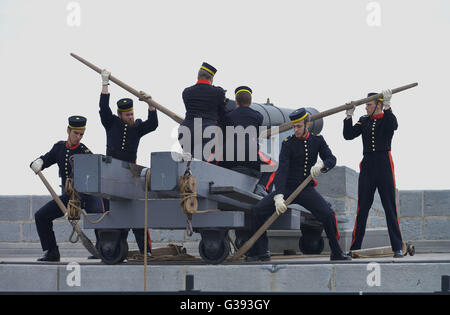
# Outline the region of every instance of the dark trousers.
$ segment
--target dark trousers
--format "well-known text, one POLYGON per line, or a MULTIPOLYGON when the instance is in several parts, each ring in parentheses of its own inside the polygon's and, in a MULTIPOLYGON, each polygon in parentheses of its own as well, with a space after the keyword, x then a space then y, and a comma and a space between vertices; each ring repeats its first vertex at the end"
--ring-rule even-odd
MULTIPOLYGON (((136 229, 132 229, 134 235, 140 252, 144 254, 144 248, 145 240, 144 229, 134 228, 136 229)), ((152 248, 152 245, 150 235, 150 229, 147 229, 147 239, 148 243, 147 248, 147 252, 151 252, 152 248)), ((105 208, 107 212, 110 208, 110 203, 108 199, 103 199, 105 208)), ((129 231, 125 231, 123 235, 124 238, 127 238, 129 231)))
POLYGON ((378 189, 381 200, 385 213, 390 240, 393 251, 402 250, 402 240, 396 204, 396 193, 394 167, 390 152, 377 152, 365 155, 361 163, 358 187, 358 202, 357 213, 352 238, 351 250, 356 250, 361 248, 362 243, 365 232, 368 215, 374 199, 375 190, 378 189))
MULTIPOLYGON (((132 229, 134 235, 140 252, 144 254, 145 237, 144 233, 144 229, 132 229)), ((147 248, 147 252, 151 252, 152 248, 152 245, 150 235, 150 231, 151 230, 147 229, 147 241, 148 243, 147 248)))
MULTIPOLYGON (((56 248, 57 244, 53 228, 53 220, 63 216, 63 213, 54 200, 51 200, 38 210, 35 214, 35 221, 42 248, 44 251, 48 250, 52 250, 56 248)), ((84 194, 80 194, 81 208, 90 213, 99 213, 103 212, 103 206, 101 198, 84 194)), ((66 207, 70 198, 66 193, 59 197, 66 207)))
MULTIPOLYGON (((299 204, 312 213, 315 218, 323 224, 329 243, 332 253, 343 253, 338 242, 339 236, 337 220, 335 213, 331 208, 329 204, 315 189, 311 183, 293 200, 292 204, 299 204)), ((252 217, 250 229, 250 235, 253 235, 266 221, 275 211, 275 207, 273 199, 277 192, 272 192, 257 203, 252 209, 252 217)), ((249 255, 261 255, 266 253, 269 249, 267 233, 265 232, 255 243, 249 252, 249 255)), ((296 187, 288 189, 288 194, 284 196, 286 200, 296 187)))

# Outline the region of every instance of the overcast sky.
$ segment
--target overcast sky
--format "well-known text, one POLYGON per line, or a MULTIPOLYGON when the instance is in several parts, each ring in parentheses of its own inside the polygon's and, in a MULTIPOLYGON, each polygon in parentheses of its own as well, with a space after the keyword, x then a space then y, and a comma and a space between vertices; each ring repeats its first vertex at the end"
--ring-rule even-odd
MULTIPOLYGON (((216 67, 215 84, 228 90, 227 97, 234 98, 233 91, 239 84, 252 87, 254 102, 264 103, 268 97, 277 106, 294 109, 305 106, 322 111, 366 96, 368 92, 397 87, 417 81, 420 86, 392 96, 392 108, 400 124, 391 144, 398 189, 449 189, 449 103, 448 98, 450 71, 450 0, 413 1, 314 0, 306 1, 221 0, 124 1, 0 0, 0 92, 3 115, 1 127, 2 150, 0 168, 0 195, 48 194, 39 179, 29 168, 30 162, 50 149, 55 142, 66 139, 67 116, 76 114, 88 117, 87 129, 83 142, 95 153, 105 153, 106 135, 99 118, 98 104, 101 87, 101 76, 69 56, 70 51, 80 55, 138 90, 144 90, 160 103, 181 116, 185 113, 181 95, 184 88, 195 83, 198 68, 204 60, 216 67)), ((345 113, 326 117, 322 133, 336 156, 338 163, 356 170, 362 157, 362 140, 344 141, 342 134, 342 123, 345 113)), ((159 112, 159 128, 141 140, 137 163, 148 166, 151 151, 170 151, 176 139, 170 137, 177 124, 159 112)), ((147 105, 113 83, 110 87, 112 110, 119 98, 131 96, 136 102, 135 111, 137 117, 145 117, 147 105)), ((56 165, 44 172, 53 186, 60 185, 56 165)), ((355 111, 355 119, 366 113, 362 105, 355 111)))

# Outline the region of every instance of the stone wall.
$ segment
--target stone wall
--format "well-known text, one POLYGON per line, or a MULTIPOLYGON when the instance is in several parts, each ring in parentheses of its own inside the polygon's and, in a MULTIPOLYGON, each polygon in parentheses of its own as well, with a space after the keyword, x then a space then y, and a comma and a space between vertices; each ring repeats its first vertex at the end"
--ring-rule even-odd
MULTIPOLYGON (((46 203, 51 200, 51 196, 29 195, 4 195, 0 197, 0 253, 12 254, 15 249, 22 248, 26 251, 37 249, 32 252, 38 252, 40 248, 39 238, 36 229, 34 218, 35 213, 46 203)), ((201 236, 195 232, 191 237, 187 236, 184 230, 156 230, 150 229, 150 233, 153 244, 158 248, 158 243, 166 244, 172 242, 198 242, 201 236)), ((64 249, 71 248, 75 254, 77 248, 82 248, 80 243, 74 245, 69 242, 69 238, 73 229, 64 216, 53 221, 53 227, 59 247, 64 249)), ((128 238, 130 250, 137 249, 133 233, 130 231, 128 238)), ((95 239, 95 235, 93 230, 88 229, 83 231, 93 242, 95 239)), ((80 226, 83 226, 83 219, 80 219, 80 226)))
MULTIPOLYGON (((397 194, 397 206, 403 240, 412 242, 418 252, 450 252, 450 190, 399 190, 397 194)), ((348 250, 351 243, 351 236, 356 218, 358 191, 358 179, 359 173, 349 168, 339 165, 327 173, 319 175, 317 190, 330 202, 338 217, 343 222, 339 223, 341 238, 340 242, 343 249, 348 250)), ((390 245, 384 211, 377 191, 368 219, 366 233, 363 244, 363 248, 390 245)), ((285 245, 285 249, 295 247, 299 237, 298 233, 287 231, 271 231, 269 234, 274 241, 279 242, 284 240, 277 240, 278 236, 288 242, 291 235, 290 246, 285 245)), ((271 250, 280 252, 280 246, 274 244, 271 250)), ((327 242, 325 242, 326 249, 327 251, 327 242)))
POLYGON ((400 221, 404 239, 410 240, 422 249, 422 251, 435 252, 450 252, 450 190, 407 190, 399 192, 398 200, 400 221))
MULTIPOLYGON (((407 190, 398 192, 397 200, 402 232, 404 240, 418 244, 415 250, 424 251, 439 251, 450 252, 450 190, 407 190)), ((35 212, 43 205, 50 200, 50 196, 23 195, 0 196, 0 248, 6 244, 10 247, 21 248, 28 248, 34 244, 39 248, 39 240, 36 230, 34 219, 35 212)), ((317 190, 331 203, 339 218, 346 220, 338 226, 344 239, 343 248, 348 249, 348 239, 351 235, 354 224, 357 207, 357 191, 358 173, 351 169, 341 166, 319 176, 317 190)), ((384 235, 383 243, 387 241, 386 224, 383 208, 377 193, 370 213, 367 226, 368 232, 367 236, 368 240, 380 233, 384 235)), ((155 247, 160 243, 177 242, 195 244, 201 238, 197 233, 189 238, 183 230, 151 230, 151 237, 155 247)), ((54 221, 54 229, 58 243, 67 243, 71 232, 71 226, 62 218, 54 221)), ((277 231, 271 231, 270 235, 275 238, 279 235, 285 238, 291 235, 300 236, 298 231, 284 231, 277 234, 277 231)), ((135 247, 133 235, 130 231, 129 238, 131 248, 135 247)), ((86 234, 93 240, 95 238, 92 230, 86 230, 86 234)))

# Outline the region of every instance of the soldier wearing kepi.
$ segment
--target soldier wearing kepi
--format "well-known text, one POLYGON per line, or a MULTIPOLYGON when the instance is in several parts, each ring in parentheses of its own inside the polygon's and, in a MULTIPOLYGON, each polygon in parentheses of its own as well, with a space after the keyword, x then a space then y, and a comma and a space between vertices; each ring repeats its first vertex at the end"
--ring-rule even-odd
MULTIPOLYGON (((280 215, 287 210, 284 197, 290 195, 310 174, 314 177, 331 169, 336 165, 336 159, 322 136, 311 134, 308 130, 310 123, 310 115, 303 107, 290 114, 290 119, 294 129, 294 134, 283 141, 279 157, 279 166, 274 180, 275 190, 255 205, 252 210, 252 235, 256 232, 259 228, 272 214, 274 210, 280 215), (318 155, 323 160, 318 161, 318 155)), ((301 205, 312 213, 323 225, 328 238, 331 251, 330 260, 352 260, 349 256, 344 254, 338 242, 339 236, 336 214, 322 196, 314 189, 314 183, 310 182, 298 196, 291 203, 301 205)), ((270 256, 267 236, 265 232, 255 243, 247 255, 246 261, 263 261, 270 260, 270 256)))
MULTIPOLYGON (((344 122, 343 135, 346 140, 351 140, 361 135, 363 143, 363 159, 360 165, 360 171, 358 185, 358 202, 357 213, 352 238, 352 244, 350 250, 355 250, 360 249, 364 237, 368 214, 373 202, 376 188, 378 190, 385 213, 389 235, 394 257, 399 258, 403 257, 402 250, 402 240, 396 204, 396 192, 394 166, 391 154, 391 143, 394 132, 398 127, 397 120, 391 109, 390 102, 392 94, 392 90, 383 90, 383 98, 381 98, 370 102, 366 104, 367 115, 361 117, 355 125, 352 124, 352 116, 356 107, 346 111, 347 116, 344 122)), ((369 97, 378 93, 369 93, 369 97)))
POLYGON ((250 108, 252 101, 252 89, 247 86, 241 86, 235 89, 235 93, 236 109, 225 114, 222 123, 223 132, 224 136, 227 140, 224 146, 224 161, 220 165, 224 167, 247 173, 248 175, 255 176, 260 178, 255 188, 255 193, 264 196, 268 194, 273 182, 273 177, 270 172, 261 172, 261 165, 264 164, 276 165, 272 160, 259 150, 259 145, 258 141, 259 135, 259 128, 263 122, 263 115, 257 111, 250 108), (230 138, 227 132, 227 127, 234 127, 234 139, 230 138), (233 154, 228 154, 227 150, 233 150, 233 154), (233 140, 233 147, 227 144, 233 140))
MULTIPOLYGON (((80 142, 84 134, 86 126, 86 118, 79 116, 71 116, 68 120, 69 124, 67 129, 68 137, 66 141, 60 141, 53 145, 52 149, 44 155, 33 161, 30 166, 36 174, 37 173, 55 164, 59 166, 59 175, 62 181, 62 187, 65 187, 66 179, 72 176, 72 168, 69 160, 72 155, 77 154, 93 154, 85 145, 80 142)), ((35 213, 35 221, 42 248, 45 253, 38 261, 60 261, 60 255, 53 229, 53 220, 64 215, 54 200, 47 203, 35 213)), ((102 201, 100 198, 80 193, 81 203, 81 207, 90 213, 101 213, 103 209, 102 201)), ((65 193, 59 199, 67 206, 70 196, 65 193)))
MULTIPOLYGON (((200 160, 211 162, 214 158, 214 155, 206 154, 209 156, 204 156, 203 151, 204 146, 214 137, 203 137, 203 133, 208 126, 216 127, 222 119, 225 113, 225 109, 226 99, 225 95, 226 91, 220 87, 212 86, 214 76, 218 70, 204 61, 198 72, 197 80, 196 84, 185 89, 182 94, 183 101, 186 109, 186 115, 184 121, 180 124, 178 140, 184 152, 190 153, 194 157, 200 160)), ((216 130, 221 131, 218 126, 216 130)))
MULTIPOLYGON (((117 103, 117 115, 113 115, 109 105, 109 101, 110 95, 108 89, 110 72, 103 70, 101 74, 102 80, 102 90, 100 98, 100 114, 101 122, 106 131, 107 139, 107 144, 106 155, 124 161, 135 164, 136 163, 138 146, 141 138, 147 134, 155 130, 158 126, 158 121, 157 112, 155 108, 149 105, 148 110, 148 118, 145 122, 140 119, 134 119, 133 99, 126 98, 120 99, 117 103)), ((144 229, 132 229, 141 254, 144 252, 144 229)), ((143 92, 140 92, 141 96, 140 100, 152 97, 143 92)), ((151 246, 150 233, 148 233, 149 246, 147 248, 151 253, 151 246)))

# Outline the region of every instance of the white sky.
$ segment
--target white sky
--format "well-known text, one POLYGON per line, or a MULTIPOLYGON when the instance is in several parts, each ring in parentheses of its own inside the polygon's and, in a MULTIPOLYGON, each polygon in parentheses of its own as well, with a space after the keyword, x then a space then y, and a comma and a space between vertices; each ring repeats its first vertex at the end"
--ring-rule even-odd
MULTIPOLYGON (((50 150, 55 142, 66 139, 67 117, 76 113, 88 117, 88 128, 83 141, 93 152, 105 154, 106 137, 97 112, 101 83, 99 75, 68 55, 72 51, 100 67, 109 69, 113 75, 139 90, 144 90, 180 116, 185 116, 181 93, 184 88, 195 83, 197 70, 204 60, 218 68, 214 83, 228 90, 227 97, 234 98, 232 93, 239 84, 252 87, 255 102, 263 103, 268 97, 277 106, 295 109, 299 107, 313 107, 321 111, 364 97, 369 92, 419 82, 419 87, 392 96, 392 106, 400 127, 394 136, 392 152, 398 189, 449 189, 449 106, 448 95, 450 71, 450 1, 442 0, 421 1, 417 0, 375 1, 353 0, 289 1, 241 0, 101 1, 73 0, 80 8, 80 26, 70 26, 66 18, 75 12, 67 7, 71 1, 53 0, 40 1, 24 0, 0 0, 0 94, 3 111, 1 130, 0 195, 48 194, 45 188, 29 167, 31 161, 50 150), (370 26, 367 20, 376 14, 371 2, 380 5, 380 26, 370 26)), ((325 119, 323 134, 338 160, 338 164, 357 169, 362 156, 362 140, 345 141, 342 136, 342 121, 346 114, 340 113, 325 119)), ((170 150, 176 140, 170 136, 177 124, 159 112, 159 128, 141 140, 137 164, 148 166, 151 152, 170 150)), ((131 96, 113 83, 110 87, 112 110, 119 98, 131 96)), ((61 183, 57 175, 57 166, 53 166, 44 173, 55 188, 61 183)), ((136 101, 135 112, 137 117, 145 117, 147 105, 136 101)), ((355 119, 365 113, 363 105, 356 110, 355 119)))

